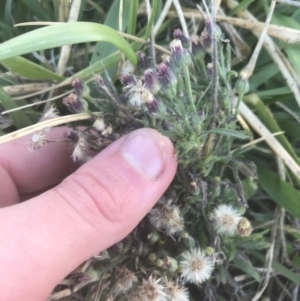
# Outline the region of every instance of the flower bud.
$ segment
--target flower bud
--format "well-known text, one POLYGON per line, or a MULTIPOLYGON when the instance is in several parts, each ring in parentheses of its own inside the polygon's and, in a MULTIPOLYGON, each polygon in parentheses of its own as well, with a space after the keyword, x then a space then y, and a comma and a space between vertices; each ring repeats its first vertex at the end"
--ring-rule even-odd
POLYGON ((138 65, 140 69, 141 70, 143 71, 148 69, 150 66, 150 64, 146 55, 144 52, 140 52, 137 54, 138 60, 138 65))
POLYGON ((249 86, 248 75, 246 71, 242 70, 238 79, 236 82, 235 87, 236 90, 239 95, 243 95, 247 93, 249 90, 249 86))
POLYGON ((189 40, 183 33, 180 29, 175 29, 173 33, 174 40, 175 39, 176 39, 180 40, 183 47, 187 49, 188 49, 190 45, 190 41, 189 40))
POLYGON ((121 82, 123 86, 127 86, 134 83, 135 82, 134 77, 133 75, 129 74, 121 73, 119 77, 120 81, 121 82))
POLYGON ((237 230, 238 234, 239 235, 243 237, 249 236, 252 232, 252 227, 250 222, 247 218, 243 217, 239 222, 237 226, 237 230))
POLYGON ((164 265, 167 269, 173 273, 174 272, 178 269, 178 263, 176 259, 175 261, 175 259, 168 256, 167 255, 164 259, 164 265))
POLYGON ((192 181, 190 184, 190 189, 192 194, 196 196, 200 194, 200 188, 196 181, 192 181))
POLYGON ((63 100, 63 104, 66 105, 69 110, 73 113, 80 113, 86 111, 88 107, 88 104, 84 99, 77 95, 73 93, 71 93, 71 94, 64 98, 63 100))
POLYGON ((164 261, 162 259, 158 259, 155 261, 155 265, 158 267, 162 267, 164 265, 164 261))
POLYGON ((171 52, 170 63, 170 68, 176 72, 180 72, 180 71, 183 66, 187 66, 191 64, 192 61, 190 55, 187 50, 183 48, 180 40, 176 39, 170 43, 171 52))
POLYGON ((78 78, 74 77, 71 82, 72 87, 74 88, 75 92, 77 95, 81 95, 82 92, 84 88, 84 83, 78 78))
POLYGON ((201 34, 201 39, 203 47, 205 51, 205 52, 210 53, 211 53, 212 49, 212 44, 211 37, 206 27, 205 27, 201 34))
POLYGON ((157 76, 156 75, 152 69, 147 69, 144 73, 142 77, 141 76, 141 80, 145 88, 149 90, 151 93, 155 94, 159 91, 160 87, 157 76))
POLYGON ((205 55, 205 51, 202 44, 201 43, 199 36, 195 36, 195 35, 191 37, 191 52, 194 58, 197 59, 203 59, 205 55))
POLYGON ((157 68, 157 75, 158 79, 163 91, 169 89, 170 86, 175 86, 177 82, 177 79, 175 75, 172 71, 166 64, 166 63, 163 62, 159 64, 157 68))

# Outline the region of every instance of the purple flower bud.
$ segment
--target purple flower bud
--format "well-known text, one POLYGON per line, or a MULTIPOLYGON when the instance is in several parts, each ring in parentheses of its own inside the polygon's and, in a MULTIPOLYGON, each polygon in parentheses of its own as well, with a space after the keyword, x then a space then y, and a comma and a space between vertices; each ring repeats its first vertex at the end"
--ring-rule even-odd
POLYGON ((79 79, 75 77, 72 80, 71 84, 74 89, 76 94, 78 95, 82 95, 81 94, 84 88, 84 86, 83 82, 79 79))
POLYGON ((157 74, 159 82, 163 89, 164 88, 168 88, 168 87, 176 84, 177 83, 177 79, 175 75, 169 67, 163 62, 159 64, 157 68, 157 74))
POLYGON ((180 29, 175 29, 173 33, 173 34, 174 39, 176 39, 180 40, 183 47, 188 49, 190 45, 190 41, 189 40, 183 33, 180 29))
POLYGON ((147 97, 147 98, 144 99, 145 103, 146 106, 150 114, 151 113, 157 112, 159 103, 158 104, 158 100, 151 94, 150 93, 147 97))
POLYGON ((132 74, 129 74, 121 73, 119 77, 119 79, 123 86, 128 86, 129 84, 133 84, 135 82, 134 78, 132 74))
POLYGON ((170 63, 172 70, 179 71, 183 66, 190 65, 192 61, 190 55, 187 50, 183 48, 180 40, 176 39, 170 43, 171 52, 170 63))
POLYGON ((201 43, 200 38, 199 36, 192 36, 191 39, 191 52, 194 58, 197 59, 202 59, 204 57, 205 53, 204 49, 201 43))
POLYGON ((152 69, 147 69, 144 73, 141 79, 144 86, 147 89, 152 93, 155 94, 159 91, 160 87, 157 77, 155 73, 152 69))
POLYGON ((145 54, 144 52, 140 52, 137 54, 138 58, 138 64, 139 68, 143 71, 149 68, 150 66, 148 59, 145 54))
POLYGON ((79 113, 83 112, 87 109, 88 105, 84 99, 73 93, 71 93, 71 94, 64 98, 63 100, 63 104, 66 105, 69 110, 73 113, 79 113))
POLYGON ((65 135, 68 140, 69 138, 72 142, 77 143, 79 139, 79 136, 77 131, 68 131, 65 135))
POLYGON ((212 50, 212 44, 211 37, 206 27, 205 27, 201 34, 201 38, 203 47, 206 52, 210 53, 212 50))

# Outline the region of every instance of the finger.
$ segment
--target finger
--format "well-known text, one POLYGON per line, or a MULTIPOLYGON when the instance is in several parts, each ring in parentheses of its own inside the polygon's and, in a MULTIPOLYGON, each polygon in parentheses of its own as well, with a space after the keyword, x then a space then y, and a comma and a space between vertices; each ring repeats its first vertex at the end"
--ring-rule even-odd
MULTIPOLYGON (((30 193, 44 189, 52 185, 57 184, 64 178, 75 170, 79 166, 71 160, 72 149, 71 145, 66 143, 51 143, 47 144, 41 149, 34 151, 29 151, 32 134, 12 141, 6 144, 0 145, 0 173, 1 179, 6 185, 0 185, 0 193, 1 197, 0 206, 5 206, 19 202, 19 194, 26 193, 30 193)), ((64 139, 65 132, 67 131, 67 127, 62 127, 53 129, 46 134, 48 140, 59 140, 64 139)))
POLYGON ((176 170, 176 162, 172 143, 153 129, 139 129, 115 142, 53 189, 33 199, 15 206, 5 208, 0 211, 0 228, 5 230, 0 233, 1 240, 5 243, 5 248, 0 249, 0 265, 5 278, 0 278, 0 290, 5 300, 17 300, 22 296, 31 296, 28 300, 33 301, 45 299, 55 284, 81 263, 93 255, 119 241, 129 233, 147 213, 164 192, 172 180, 176 170), (15 290, 17 283, 20 290, 15 290))

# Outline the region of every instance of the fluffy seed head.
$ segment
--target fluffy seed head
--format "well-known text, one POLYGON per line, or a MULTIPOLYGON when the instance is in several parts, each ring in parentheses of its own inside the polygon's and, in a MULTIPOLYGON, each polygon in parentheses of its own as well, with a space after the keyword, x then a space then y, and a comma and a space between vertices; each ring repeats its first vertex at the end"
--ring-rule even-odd
POLYGON ((180 211, 178 207, 172 204, 172 200, 168 200, 167 202, 163 201, 158 202, 156 206, 151 210, 148 216, 151 224, 157 229, 159 230, 163 230, 165 231, 167 235, 173 235, 173 234, 182 232, 184 229, 184 221, 182 217, 180 215, 180 211))
POLYGON ((44 114, 42 118, 42 120, 47 120, 51 119, 56 118, 59 116, 57 108, 56 109, 55 105, 52 105, 50 109, 44 113, 44 114))
POLYGON ((222 204, 215 208, 214 210, 212 214, 211 213, 211 218, 214 225, 214 227, 218 234, 222 234, 226 236, 233 236, 237 234, 237 228, 238 224, 241 219, 241 214, 234 208, 230 205, 222 204))
POLYGON ((95 120, 93 124, 93 126, 96 130, 101 132, 102 131, 104 130, 106 126, 105 123, 103 116, 99 114, 95 120))
POLYGON ((84 136, 83 134, 79 132, 78 135, 78 140, 75 146, 72 156, 74 162, 79 161, 80 161, 84 160, 88 149, 87 141, 86 141, 84 136))
POLYGON ((115 286, 114 284, 113 291, 114 295, 119 295, 119 294, 128 292, 132 287, 134 283, 138 281, 138 280, 134 273, 124 267, 122 267, 117 274, 116 279, 115 286))
POLYGON ((36 133, 32 135, 31 140, 31 149, 33 150, 37 150, 43 147, 48 141, 46 138, 46 136, 40 133, 36 133))
POLYGON ((106 136, 107 136, 111 135, 113 131, 113 127, 110 125, 106 127, 101 133, 101 135, 106 136))
POLYGON ((189 296, 188 292, 186 288, 178 285, 171 281, 167 280, 165 282, 166 289, 166 293, 168 296, 168 301, 189 301, 189 296))
POLYGON ((167 301, 167 297, 165 293, 165 289, 163 285, 159 283, 160 279, 154 280, 151 275, 148 280, 143 279, 142 285, 138 288, 138 294, 140 298, 139 300, 142 301, 167 301))
POLYGON ((202 283, 210 278, 214 268, 213 260, 205 254, 206 253, 196 248, 182 254, 183 259, 180 263, 182 270, 182 274, 181 276, 185 281, 193 283, 198 285, 202 283))
POLYGON ((126 60, 122 66, 121 69, 121 73, 126 74, 133 74, 135 70, 135 68, 131 62, 127 60, 126 60))

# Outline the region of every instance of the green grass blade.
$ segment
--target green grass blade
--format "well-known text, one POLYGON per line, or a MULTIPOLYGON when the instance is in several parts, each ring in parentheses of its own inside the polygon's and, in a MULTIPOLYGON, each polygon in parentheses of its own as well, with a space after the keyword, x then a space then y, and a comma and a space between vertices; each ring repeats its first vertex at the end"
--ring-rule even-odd
MULTIPOLYGON (((19 129, 23 128, 32 124, 28 117, 25 114, 22 110, 20 110, 13 112, 9 113, 9 115, 13 121, 16 127, 19 129)), ((11 97, 5 92, 1 86, 0 87, 0 100, 5 110, 8 110, 13 109, 18 107, 17 105, 11 97)))
POLYGON ((261 281, 261 277, 260 276, 253 266, 251 265, 247 262, 240 259, 234 258, 233 261, 236 267, 237 267, 253 278, 259 282, 261 281))
POLYGON ((64 78, 47 69, 28 60, 22 57, 18 56, 15 57, 3 60, 1 62, 4 66, 13 72, 21 76, 29 79, 40 80, 47 80, 60 81, 64 80, 64 78))
POLYGON ((150 17, 148 21, 144 38, 146 40, 148 40, 149 37, 152 29, 152 27, 154 23, 155 18, 157 9, 158 7, 158 0, 153 0, 152 4, 150 17))
POLYGON ((122 51, 123 51, 126 57, 135 65, 137 62, 137 58, 134 52, 126 40, 122 37, 113 29, 107 26, 99 24, 87 22, 79 22, 73 23, 61 23, 37 29, 19 36, 0 44, 0 61, 5 59, 35 51, 49 49, 57 47, 79 43, 95 41, 105 41, 113 44, 122 51))
MULTIPOLYGON (((261 120, 269 130, 273 133, 279 132, 282 131, 271 112, 266 107, 263 102, 259 99, 257 95, 253 94, 251 94, 243 97, 244 101, 248 104, 255 108, 257 113, 259 116, 261 120)), ((299 159, 296 154, 293 148, 290 144, 286 137, 283 135, 278 135, 276 138, 289 153, 293 158, 299 165, 299 159)))
POLYGON ((43 21, 52 21, 51 17, 47 12, 47 11, 43 9, 43 8, 38 1, 34 0, 22 0, 22 1, 31 11, 35 13, 38 18, 43 21))
MULTIPOLYGON (((98 42, 95 48, 94 52, 92 56, 91 61, 92 64, 98 61, 103 59, 108 56, 112 53, 116 51, 116 47, 115 48, 113 44, 104 43, 110 41, 106 41, 104 42, 98 42)), ((104 24, 107 26, 116 30, 119 30, 119 16, 120 0, 115 0, 110 8, 110 9, 106 17, 104 24)), ((124 0, 123 3, 122 26, 123 31, 127 26, 130 7, 131 0, 124 0)), ((115 46, 117 46, 119 48, 116 44, 115 46)))
POLYGON ((245 8, 253 2, 257 0, 244 0, 233 9, 230 11, 228 15, 231 16, 235 14, 237 13, 235 12, 237 12, 244 9, 245 8))
POLYGON ((136 33, 137 14, 137 13, 139 2, 139 0, 132 0, 130 4, 129 16, 128 20, 127 33, 133 35, 136 33))
POLYGON ((281 180, 279 176, 271 171, 265 166, 255 161, 257 167, 258 175, 259 182, 262 187, 267 193, 270 197, 273 200, 281 207, 285 209, 292 215, 297 218, 300 218, 300 191, 296 189, 288 183, 281 180))

